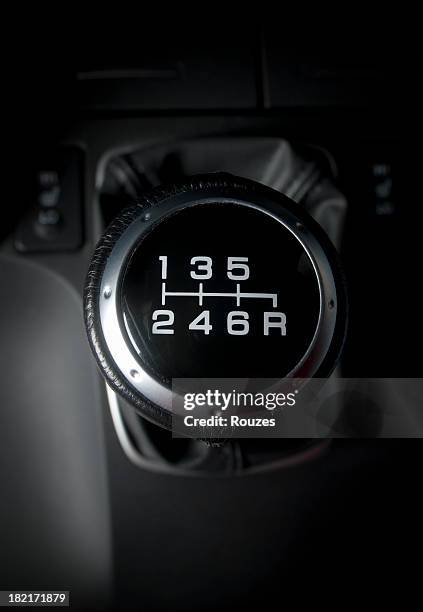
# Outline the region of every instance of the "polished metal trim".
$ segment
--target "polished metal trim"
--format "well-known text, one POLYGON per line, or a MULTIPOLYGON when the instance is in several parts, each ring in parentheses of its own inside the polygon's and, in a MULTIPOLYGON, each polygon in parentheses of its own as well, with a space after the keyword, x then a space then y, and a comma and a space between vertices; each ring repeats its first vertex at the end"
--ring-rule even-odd
POLYGON ((287 456, 259 465, 242 468, 238 470, 234 470, 229 473, 225 472, 210 472, 206 470, 192 470, 170 464, 161 464, 146 458, 139 449, 135 447, 123 418, 122 410, 119 404, 120 398, 105 381, 106 396, 112 420, 121 449, 128 460, 136 467, 152 472, 187 478, 210 478, 247 477, 257 474, 295 467, 318 458, 328 450, 331 442, 329 439, 319 440, 307 449, 303 449, 287 456))
POLYGON ((119 371, 128 384, 144 398, 168 412, 172 415, 172 390, 151 375, 135 357, 129 347, 119 314, 120 302, 120 284, 129 256, 140 241, 154 226, 174 214, 189 207, 208 204, 232 204, 249 207, 269 216, 289 230, 300 243, 311 260, 318 281, 320 297, 320 312, 315 334, 305 355, 296 367, 288 374, 286 378, 312 378, 325 358, 334 336, 337 312, 337 297, 335 281, 329 261, 322 247, 316 238, 296 216, 279 204, 260 196, 260 202, 254 202, 254 193, 249 201, 241 199, 208 194, 203 197, 199 193, 194 201, 191 194, 184 194, 165 201, 144 211, 129 225, 114 245, 103 270, 99 295, 99 309, 102 332, 108 349, 119 371))

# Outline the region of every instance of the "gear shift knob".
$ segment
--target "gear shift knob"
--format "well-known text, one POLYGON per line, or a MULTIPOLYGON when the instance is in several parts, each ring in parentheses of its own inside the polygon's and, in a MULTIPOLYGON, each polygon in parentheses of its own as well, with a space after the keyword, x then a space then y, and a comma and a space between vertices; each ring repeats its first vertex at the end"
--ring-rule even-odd
POLYGON ((127 399, 141 414, 162 425, 168 426, 172 410, 171 378, 246 378, 325 377, 332 371, 341 350, 346 330, 346 297, 345 286, 335 250, 319 225, 298 205, 279 193, 254 182, 224 174, 195 176, 181 184, 157 188, 115 219, 97 246, 88 274, 85 295, 85 316, 90 343, 102 371, 110 385, 127 399))

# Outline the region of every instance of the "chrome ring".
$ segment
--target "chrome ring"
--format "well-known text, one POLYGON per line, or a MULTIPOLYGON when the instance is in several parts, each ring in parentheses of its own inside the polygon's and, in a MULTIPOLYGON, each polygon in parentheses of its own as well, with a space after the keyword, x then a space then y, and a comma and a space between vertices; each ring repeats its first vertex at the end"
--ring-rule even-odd
POLYGON ((318 281, 320 300, 319 317, 315 333, 306 353, 294 369, 288 374, 287 378, 310 378, 317 372, 329 349, 334 335, 337 315, 337 295, 335 279, 327 255, 317 239, 295 215, 281 205, 260 195, 260 203, 255 203, 253 193, 250 201, 218 195, 214 197, 209 193, 203 197, 199 194, 194 201, 191 193, 167 200, 145 210, 140 209, 140 214, 126 229, 114 245, 103 270, 98 301, 101 328, 106 345, 117 367, 128 384, 147 400, 172 414, 172 390, 151 375, 135 357, 129 347, 118 310, 120 302, 120 286, 129 256, 153 227, 179 211, 195 206, 207 204, 232 204, 252 208, 271 217, 289 230, 300 243, 310 259, 318 281))

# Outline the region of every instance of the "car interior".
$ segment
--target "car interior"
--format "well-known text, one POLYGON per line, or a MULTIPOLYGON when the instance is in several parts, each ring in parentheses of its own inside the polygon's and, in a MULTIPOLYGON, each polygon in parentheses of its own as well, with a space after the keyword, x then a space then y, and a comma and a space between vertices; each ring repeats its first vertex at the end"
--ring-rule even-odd
MULTIPOLYGON (((420 41, 411 35, 401 44, 389 34, 322 45, 287 42, 279 22, 217 20, 206 29, 190 22, 154 28, 146 21, 133 22, 127 17, 124 28, 118 23, 84 32, 42 29, 23 35, 22 55, 14 50, 5 90, 14 110, 3 117, 13 132, 6 180, 13 189, 4 204, 0 236, 0 369, 0 588, 8 592, 69 591, 70 606, 79 610, 150 610, 195 611, 282 608, 287 599, 333 602, 338 590, 344 599, 411 593, 421 582, 422 510, 421 439, 423 402, 421 228, 422 53, 420 41), (348 382, 349 391, 336 395, 340 412, 332 418, 332 405, 326 406, 329 430, 266 437, 176 436, 142 384, 145 378, 178 378, 275 377, 285 359, 287 373, 299 359, 288 335, 297 320, 304 330, 314 322, 311 272, 302 258, 299 280, 280 262, 281 290, 291 285, 304 292, 300 306, 288 297, 287 357, 278 354, 285 318, 265 311, 264 333, 251 344, 239 338, 249 326, 251 339, 269 293, 252 305, 254 294, 241 292, 249 254, 252 274, 285 249, 285 237, 273 238, 273 229, 243 210, 220 209, 220 216, 194 213, 198 199, 228 196, 264 206, 273 198, 299 219, 295 231, 317 235, 333 269, 338 299, 329 299, 325 317, 335 308, 337 318, 319 365, 302 376, 348 382), (179 257, 198 254, 196 266, 201 306, 210 253, 216 270, 221 256, 231 256, 223 286, 236 279, 236 308, 245 296, 244 320, 227 315, 218 299, 222 290, 210 280, 210 320, 197 318, 188 329, 205 331, 195 346, 181 333, 180 321, 194 317, 189 296, 179 301, 164 283, 187 286, 179 257), (105 284, 119 246, 137 222, 150 224, 126 266, 122 306, 127 342, 147 359, 146 371, 125 373, 108 327, 111 286, 105 284), (191 218, 160 230, 153 214, 181 198, 191 218), (161 258, 161 285, 147 267, 143 248, 161 258), (140 314, 146 307, 155 309, 156 339, 140 314), (171 312, 175 334, 159 316, 171 312), (162 302, 153 307, 155 287, 162 287, 162 302), (401 425, 389 426, 389 415, 400 415, 401 425), (229 326, 218 340, 219 325, 229 326)), ((270 277, 265 271, 251 291, 267 291, 270 277)))

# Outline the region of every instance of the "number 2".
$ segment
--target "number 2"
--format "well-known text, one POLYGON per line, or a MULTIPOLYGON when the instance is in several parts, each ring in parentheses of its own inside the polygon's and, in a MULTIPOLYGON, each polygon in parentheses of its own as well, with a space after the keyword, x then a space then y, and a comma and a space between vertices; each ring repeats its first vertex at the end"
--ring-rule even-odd
POLYGON ((152 318, 154 322, 152 328, 152 334, 174 334, 174 329, 163 329, 168 326, 172 326, 174 322, 174 312, 170 310, 155 310, 153 313, 152 318), (158 318, 161 317, 166 317, 166 319, 159 321, 158 318))

